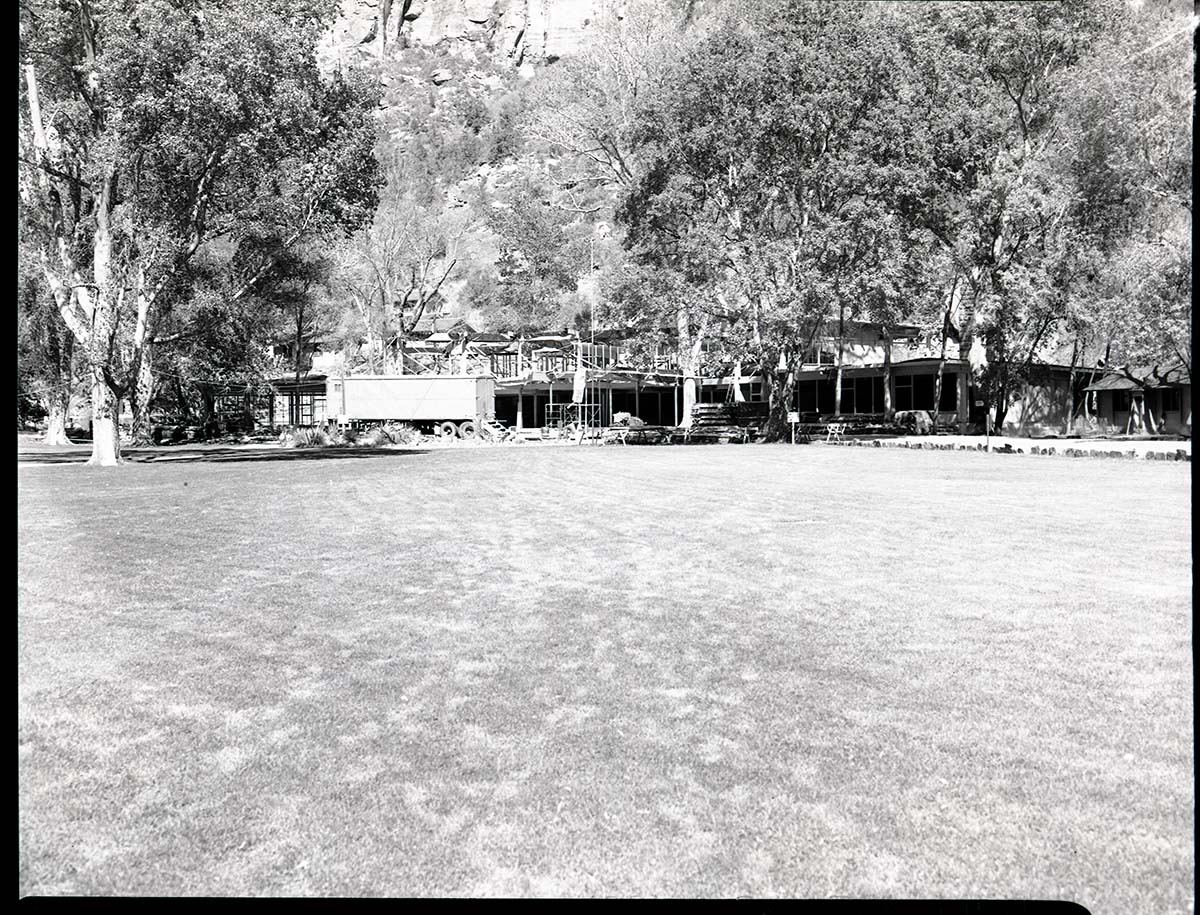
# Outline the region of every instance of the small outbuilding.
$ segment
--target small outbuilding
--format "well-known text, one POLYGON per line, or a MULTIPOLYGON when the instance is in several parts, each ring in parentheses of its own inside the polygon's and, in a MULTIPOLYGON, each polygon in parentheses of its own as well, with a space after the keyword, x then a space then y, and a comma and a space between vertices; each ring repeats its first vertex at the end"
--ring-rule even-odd
POLYGON ((1181 364, 1162 371, 1157 369, 1131 368, 1110 372, 1084 390, 1092 400, 1093 412, 1114 431, 1127 434, 1140 432, 1187 435, 1191 433, 1190 370, 1181 364))

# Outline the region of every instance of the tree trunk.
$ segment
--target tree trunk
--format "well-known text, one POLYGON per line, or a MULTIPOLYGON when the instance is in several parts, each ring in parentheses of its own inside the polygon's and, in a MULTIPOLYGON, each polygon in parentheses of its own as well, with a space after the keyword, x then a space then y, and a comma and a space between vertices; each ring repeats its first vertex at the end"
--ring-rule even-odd
POLYGON ((61 328, 52 318, 49 328, 49 346, 53 359, 53 369, 48 379, 49 393, 44 400, 48 416, 47 430, 41 441, 50 445, 69 445, 65 430, 75 384, 74 361, 74 339, 69 329, 61 328))
POLYGON ((378 31, 376 37, 378 56, 381 63, 385 60, 386 56, 388 29, 392 4, 391 0, 380 0, 379 10, 378 31))
POLYGON ((788 413, 791 409, 795 394, 795 367, 790 365, 781 381, 778 365, 779 359, 765 360, 758 367, 768 394, 768 416, 763 438, 765 442, 787 441, 789 434, 788 413))
POLYGON ((72 354, 71 341, 69 337, 59 341, 66 353, 60 352, 58 376, 53 379, 53 385, 46 400, 48 418, 47 429, 42 439, 44 443, 57 446, 70 444, 65 431, 75 381, 71 360, 72 354))
POLYGON ((52 394, 48 404, 48 418, 47 429, 42 439, 45 444, 58 446, 70 444, 65 432, 67 415, 67 409, 62 398, 52 394))
POLYGON ((257 420, 256 410, 257 402, 257 393, 252 386, 248 386, 243 397, 243 426, 246 433, 250 434, 256 432, 257 420))
POLYGON ((201 437, 205 438, 209 437, 215 421, 215 392, 212 386, 208 384, 199 385, 201 397, 201 410, 200 415, 201 437))
POLYGON ((1076 371, 1079 349, 1078 336, 1074 341, 1069 373, 1069 377, 1066 395, 1066 421, 1063 435, 1071 434, 1075 411, 1075 397, 1076 371))
POLYGON ((839 312, 838 346, 835 385, 834 416, 841 416, 841 405, 844 353, 845 307, 841 306, 839 312))
POLYGON ((1158 425, 1152 407, 1149 402, 1149 391, 1147 394, 1142 398, 1143 410, 1143 415, 1145 423, 1145 429, 1151 434, 1158 435, 1158 425))
POLYGON ((942 395, 948 336, 949 312, 943 323, 939 361, 935 381, 935 387, 932 414, 934 427, 932 432, 937 433, 937 420, 942 395))
POLYGON ((883 329, 884 346, 883 381, 884 405, 884 420, 889 423, 894 418, 895 412, 892 394, 892 354, 890 329, 885 325, 883 329))
POLYGON ((679 424, 681 428, 691 428, 693 421, 693 409, 698 399, 698 381, 700 373, 702 347, 708 318, 702 316, 697 332, 693 336, 691 328, 691 317, 686 304, 680 304, 677 310, 677 338, 680 372, 683 377, 682 396, 682 413, 679 424))
POLYGON ((293 399, 293 415, 292 426, 300 426, 301 414, 300 388, 302 371, 303 349, 304 307, 302 302, 297 308, 296 319, 295 348, 295 393, 293 399))
POLYGON ((176 374, 173 378, 173 384, 178 405, 181 415, 185 425, 191 425, 194 418, 194 414, 183 387, 182 381, 176 374))
POLYGON ((116 466, 121 462, 118 426, 118 413, 119 405, 104 377, 102 368, 97 366, 92 369, 92 453, 87 463, 94 466, 116 466))
POLYGON ((1001 385, 995 396, 995 401, 996 415, 994 425, 994 434, 1001 435, 1008 407, 1006 393, 1007 395, 1006 385, 1001 385))
POLYGON ((679 425, 683 428, 691 428, 693 420, 693 412, 697 399, 697 380, 693 375, 688 375, 683 379, 682 396, 682 414, 679 425))
POLYGON ((1022 406, 1021 413, 1016 432, 1017 437, 1023 437, 1025 433, 1026 422, 1030 410, 1030 406, 1032 395, 1032 387, 1029 381, 1024 381, 1022 387, 1022 406))
POLYGON ((153 440, 150 416, 151 401, 154 393, 151 366, 151 355, 149 339, 143 343, 137 379, 130 401, 132 417, 132 441, 136 444, 152 444, 153 440))

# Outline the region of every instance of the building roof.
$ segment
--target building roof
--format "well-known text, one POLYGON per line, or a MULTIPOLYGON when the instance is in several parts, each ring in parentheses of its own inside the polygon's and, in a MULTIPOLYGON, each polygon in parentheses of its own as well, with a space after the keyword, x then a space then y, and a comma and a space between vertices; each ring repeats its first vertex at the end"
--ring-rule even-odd
POLYGON ((1190 372, 1187 367, 1181 364, 1164 370, 1159 370, 1155 367, 1130 367, 1127 372, 1111 372, 1084 390, 1091 392, 1127 390, 1139 390, 1190 386, 1190 372), (1135 382, 1134 378, 1145 379, 1135 382))
POLYGON ((303 393, 324 392, 327 375, 322 373, 313 373, 303 374, 298 385, 294 373, 266 379, 267 383, 277 392, 281 393, 294 392, 303 393))

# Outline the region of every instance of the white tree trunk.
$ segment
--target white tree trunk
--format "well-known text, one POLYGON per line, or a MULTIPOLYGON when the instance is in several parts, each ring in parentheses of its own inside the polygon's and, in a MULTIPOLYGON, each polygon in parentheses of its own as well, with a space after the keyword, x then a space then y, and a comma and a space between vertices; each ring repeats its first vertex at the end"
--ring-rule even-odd
POLYGON ((118 432, 118 415, 119 405, 109 389, 100 368, 94 368, 92 372, 92 453, 87 463, 94 466, 116 466, 121 462, 118 432))
POLYGON ((67 415, 67 409, 59 398, 54 397, 49 404, 47 429, 42 439, 45 444, 57 446, 70 444, 65 432, 67 415))
POLYGON ((695 377, 688 376, 684 378, 682 390, 682 414, 679 425, 684 428, 690 428, 693 420, 693 409, 697 401, 697 381, 695 377))

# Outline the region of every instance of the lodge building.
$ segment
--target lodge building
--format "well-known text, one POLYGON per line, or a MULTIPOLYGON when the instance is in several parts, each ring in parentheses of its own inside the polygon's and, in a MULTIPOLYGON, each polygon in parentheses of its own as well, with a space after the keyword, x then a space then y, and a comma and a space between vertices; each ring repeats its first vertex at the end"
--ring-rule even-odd
MULTIPOLYGON (((525 430, 556 425, 573 396, 580 360, 587 371, 583 410, 592 424, 607 427, 616 412, 628 412, 653 425, 678 425, 682 420, 684 378, 671 351, 640 352, 634 365, 620 333, 509 335, 479 332, 460 319, 445 329, 414 333, 401 348, 389 343, 392 361, 403 374, 490 374, 496 378, 495 415, 500 424, 525 430)), ((884 377, 890 375, 891 406, 894 411, 928 411, 943 430, 984 431, 985 409, 973 388, 969 365, 955 340, 928 339, 914 326, 872 324, 849 324, 843 337, 840 400, 838 404, 836 340, 823 339, 807 353, 796 379, 793 410, 809 418, 880 416, 885 411, 884 377), (885 371, 885 336, 890 339, 890 370, 885 371)), ((1032 435, 1063 432, 1068 417, 1085 409, 1102 429, 1118 434, 1145 431, 1190 434, 1190 374, 1177 368, 1156 385, 1142 386, 1122 376, 1105 374, 1092 360, 1066 357, 1052 350, 1032 366, 1029 383, 1011 396, 1000 433, 1032 435)), ((258 412, 274 426, 321 423, 327 420, 323 372, 281 377, 271 381, 270 402, 258 412)), ((737 365, 716 366, 696 381, 696 402, 764 401, 767 393, 761 375, 742 373, 737 365)))

